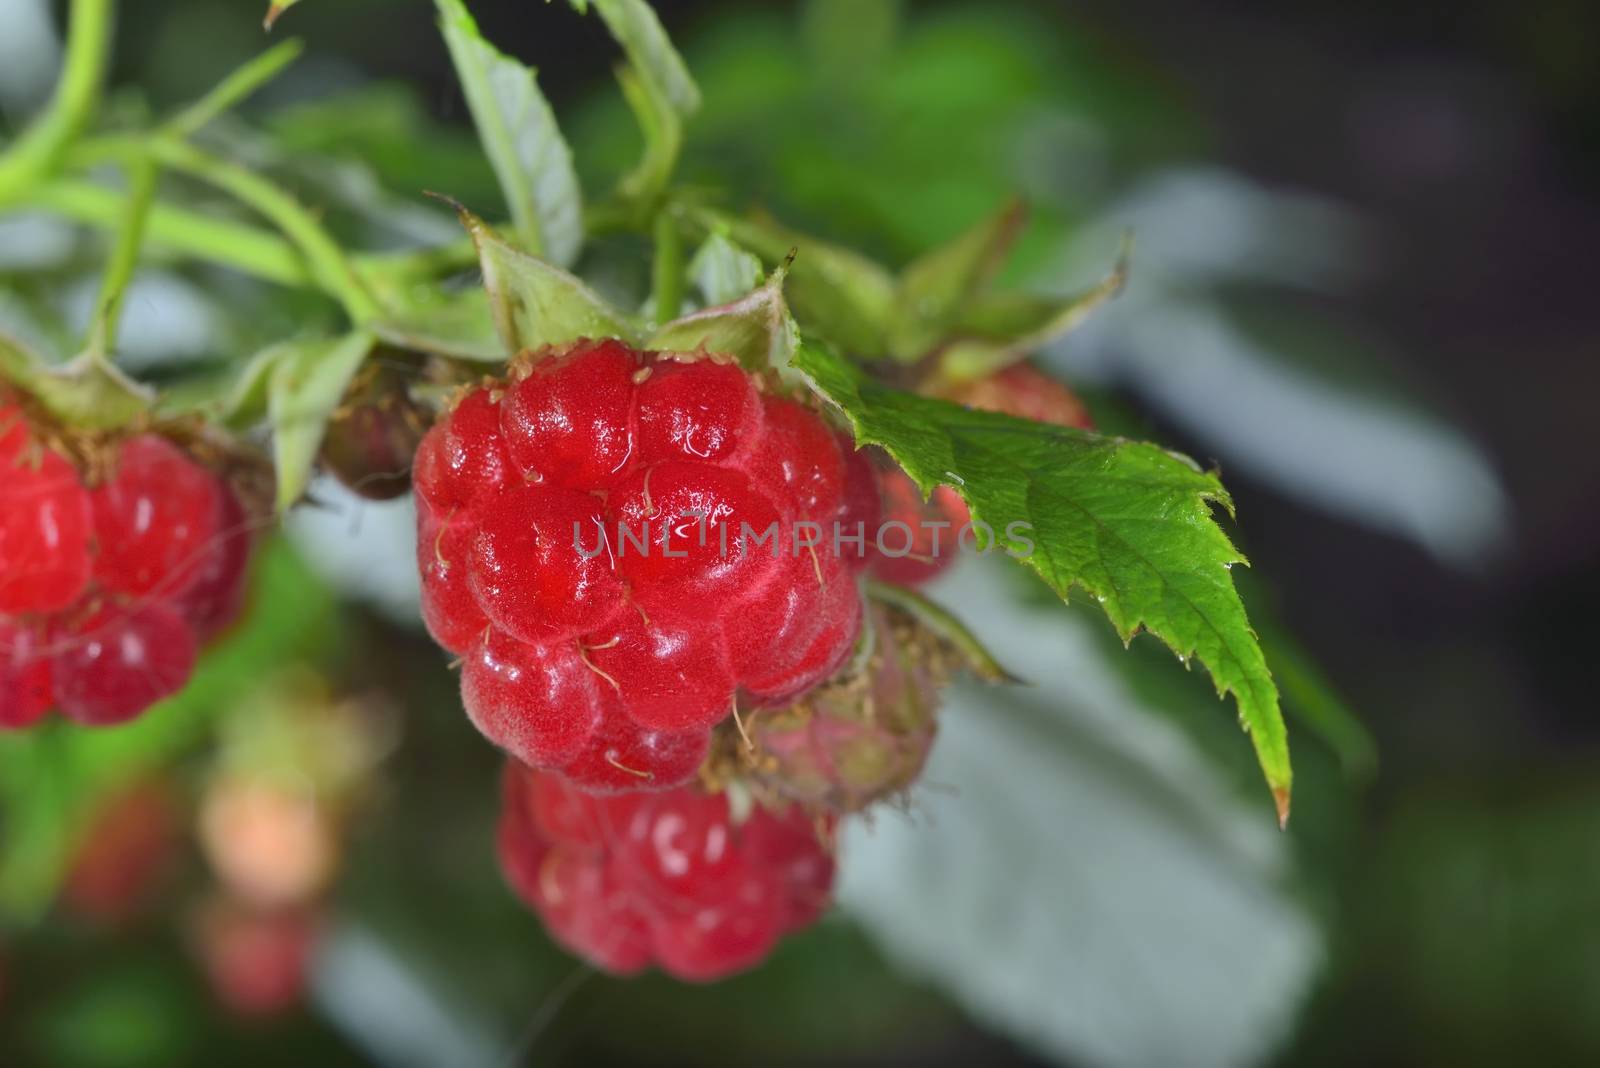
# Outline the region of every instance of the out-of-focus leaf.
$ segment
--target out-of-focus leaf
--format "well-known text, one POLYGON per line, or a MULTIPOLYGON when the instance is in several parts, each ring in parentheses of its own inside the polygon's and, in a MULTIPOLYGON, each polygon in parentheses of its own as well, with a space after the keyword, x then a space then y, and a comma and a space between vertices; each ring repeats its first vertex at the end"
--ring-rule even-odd
POLYGON ((47 365, 19 343, 0 335, 0 375, 27 390, 53 413, 71 425, 87 429, 109 429, 124 426, 150 411, 155 399, 153 393, 120 373, 106 361, 85 355, 63 366, 47 365))
POLYGON ((780 267, 763 286, 734 302, 692 313, 665 325, 644 343, 648 349, 681 352, 703 351, 734 356, 749 371, 783 370, 788 367, 799 340, 798 330, 784 300, 783 291, 784 270, 780 267))
POLYGON ((329 422, 343 397, 344 391, 372 349, 375 339, 367 330, 358 330, 339 338, 322 338, 288 343, 288 351, 273 362, 267 384, 268 410, 272 425, 278 508, 285 511, 299 500, 309 480, 329 422))
POLYGON ((736 245, 720 232, 712 232, 689 261, 687 272, 708 307, 730 303, 761 286, 763 274, 761 260, 736 245))
POLYGON ((689 116, 701 105, 700 93, 685 64, 670 40, 651 6, 644 0, 575 0, 574 7, 582 13, 592 4, 624 50, 633 66, 647 82, 651 91, 666 100, 682 116, 689 116))
POLYGON ((401 348, 470 362, 499 363, 507 359, 507 351, 497 331, 487 292, 481 286, 449 291, 434 284, 416 288, 407 294, 405 306, 374 324, 372 330, 380 340, 401 348))
POLYGON ((891 317, 895 293, 895 278, 884 268, 856 252, 801 235, 764 216, 744 218, 702 212, 700 218, 708 233, 723 232, 734 243, 751 251, 773 268, 795 255, 788 274, 787 295, 805 332, 823 337, 864 358, 878 358, 886 352, 885 334, 891 317))
POLYGON ((0 840, 0 911, 21 918, 33 917, 49 905, 80 833, 101 800, 173 759, 205 734, 214 718, 224 714, 260 679, 263 671, 300 656, 324 655, 339 642, 336 607, 323 586, 283 542, 272 539, 256 556, 249 608, 242 623, 205 653, 187 687, 125 726, 92 729, 53 723, 24 733, 0 733, 0 802, 8 816, 0 840))
POLYGON ((1228 569, 1244 559, 1214 520, 1212 506, 1231 508, 1231 499, 1216 476, 1155 445, 1031 422, 884 388, 837 355, 808 343, 795 354, 794 366, 850 420, 858 443, 883 445, 927 494, 940 483, 952 485, 968 504, 974 520, 988 524, 987 539, 1031 566, 1063 600, 1075 584, 1094 596, 1125 641, 1142 629, 1156 635, 1183 659, 1196 658, 1208 667, 1219 695, 1233 694, 1282 821, 1287 821, 1292 773, 1277 689, 1228 569))
POLYGON ((1053 1059, 1100 1068, 1144 1068, 1149 1065, 1236 1066, 1261 1062, 1287 1034, 1321 960, 1320 932, 1300 899, 1287 837, 1270 828, 1177 728, 1140 702, 1106 664, 1088 620, 1051 606, 1022 607, 995 562, 962 564, 937 592, 983 625, 986 637, 1033 686, 1021 688, 959 683, 948 692, 939 739, 907 819, 889 815, 844 827, 838 898, 897 963, 955 998, 979 1020, 1053 1059))
POLYGON ((943 350, 940 357, 940 372, 947 380, 959 381, 981 378, 1026 357, 1080 325, 1091 313, 1121 292, 1127 280, 1130 247, 1126 244, 1113 269, 1100 283, 1083 293, 1063 298, 1048 298, 1012 293, 987 294, 971 302, 954 327, 962 335, 943 350))
POLYGON ((906 267, 901 275, 888 334, 889 351, 896 359, 909 362, 918 359, 943 340, 969 303, 984 290, 1004 262, 1026 219, 1026 209, 1020 201, 1015 200, 945 245, 928 253, 906 267))
POLYGON ((463 208, 457 211, 478 250, 481 270, 495 326, 508 354, 587 337, 617 337, 637 341, 637 329, 622 312, 611 307, 578 278, 545 261, 514 248, 497 235, 486 223, 463 208))
POLYGON ((548 104, 538 88, 534 71, 500 52, 484 40, 462 0, 437 0, 441 28, 485 151, 495 170, 520 238, 528 250, 563 266, 576 260, 583 238, 581 195, 570 152, 548 104))

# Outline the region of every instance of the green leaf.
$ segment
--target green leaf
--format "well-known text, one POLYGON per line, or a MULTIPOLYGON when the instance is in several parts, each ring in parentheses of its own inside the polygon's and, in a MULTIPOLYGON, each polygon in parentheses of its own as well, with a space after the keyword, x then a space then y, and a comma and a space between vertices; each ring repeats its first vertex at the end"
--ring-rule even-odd
POLYGON ((902 271, 889 330, 889 352, 899 360, 911 362, 925 355, 947 336, 950 329, 972 299, 991 282, 1015 242, 1026 219, 1026 208, 1020 201, 1014 200, 946 245, 922 256, 902 271))
POLYGON ((688 275, 708 306, 731 303, 761 285, 763 273, 761 261, 755 256, 739 247, 720 232, 715 232, 706 238, 689 262, 688 275))
POLYGON ((670 103, 680 116, 686 117, 698 109, 701 101, 700 94, 683 60, 671 42, 650 4, 639 0, 575 0, 573 7, 583 14, 591 3, 624 50, 631 64, 648 84, 651 90, 670 103))
POLYGON ((947 346, 940 355, 940 375, 949 381, 967 381, 984 377, 1025 358, 1052 341, 1076 328, 1094 311, 1120 293, 1127 280, 1131 245, 1125 243, 1114 267, 1102 281, 1085 292, 1060 299, 1015 293, 987 294, 972 301, 952 330, 961 336, 947 346))
POLYGON ((638 331, 625 314, 609 305, 574 275, 511 246, 478 217, 458 206, 458 215, 474 241, 494 323, 507 353, 515 354, 525 350, 563 343, 582 337, 616 337, 637 341, 638 331))
POLYGON ((1244 559, 1213 519, 1212 505, 1232 506, 1219 480, 1186 459, 1156 446, 982 412, 880 386, 842 358, 814 344, 802 344, 793 365, 851 421, 858 443, 885 447, 926 493, 939 483, 952 485, 969 505, 974 520, 988 524, 996 544, 1034 569, 1063 600, 1075 584, 1096 598, 1125 642, 1143 628, 1160 638, 1183 659, 1197 658, 1208 667, 1220 696, 1232 692, 1283 821, 1287 819, 1292 774, 1277 689, 1228 569, 1244 559))
POLYGON ((519 236, 527 250, 564 266, 576 260, 583 238, 581 196, 571 154, 547 102, 538 88, 534 70, 503 54, 483 39, 462 0, 436 0, 442 31, 482 143, 498 179, 519 236))
POLYGON ((309 482, 329 422, 338 407, 348 385, 372 349, 375 339, 369 331, 358 330, 339 338, 324 338, 286 343, 287 351, 273 361, 268 382, 268 408, 273 430, 274 461, 277 478, 277 508, 285 511, 299 500, 309 482))
POLYGON ((496 328, 488 294, 481 286, 453 291, 431 284, 417 287, 407 293, 404 305, 373 324, 372 329, 379 339, 396 347, 462 361, 485 363, 503 363, 508 353, 496 328))
POLYGON ((896 282, 888 270, 854 251, 811 238, 788 229, 769 217, 739 218, 702 210, 694 215, 708 234, 720 232, 773 267, 785 262, 793 252, 795 257, 788 273, 787 294, 796 315, 808 335, 820 335, 865 359, 881 357, 886 351, 885 335, 892 315, 896 282))
POLYGON ((57 417, 69 425, 83 429, 117 429, 149 413, 155 401, 154 393, 129 379, 107 362, 88 353, 63 366, 48 365, 18 342, 0 334, 0 376, 24 388, 57 417))
POLYGON ((783 293, 784 268, 779 267, 765 284, 736 301, 690 314, 665 325, 646 340, 644 347, 655 350, 681 352, 703 351, 734 356, 748 371, 783 370, 789 366, 799 340, 799 331, 785 303, 783 293))

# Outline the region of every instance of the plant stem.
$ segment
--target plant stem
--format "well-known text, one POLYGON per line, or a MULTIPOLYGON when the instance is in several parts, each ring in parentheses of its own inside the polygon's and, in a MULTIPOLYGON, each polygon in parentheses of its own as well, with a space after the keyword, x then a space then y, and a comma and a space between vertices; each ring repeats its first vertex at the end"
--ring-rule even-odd
POLYGON ((652 266, 655 322, 660 325, 677 318, 682 305, 685 286, 685 267, 682 240, 677 221, 668 209, 657 213, 654 226, 654 254, 652 266))
POLYGON ((279 228, 301 252, 318 284, 342 303, 353 322, 360 324, 377 318, 380 308, 340 247, 308 210, 275 184, 253 172, 178 141, 158 137, 150 140, 150 151, 163 163, 218 187, 261 214, 279 228))
POLYGON ((163 132, 175 139, 184 139, 245 99, 273 78, 298 57, 303 52, 303 43, 297 39, 288 39, 262 53, 234 71, 199 99, 171 118, 163 127, 163 132))
MULTIPOLYGON (((146 226, 149 243, 271 282, 292 287, 306 287, 316 284, 296 248, 277 236, 250 225, 195 212, 157 202, 150 209, 146 226)), ((40 208, 92 226, 115 229, 124 213, 127 194, 89 181, 61 179, 32 189, 23 206, 40 208)))
POLYGON ((86 126, 101 95, 112 30, 111 0, 74 0, 70 6, 67 43, 62 74, 46 109, 0 158, 0 206, 14 200, 26 192, 29 186, 54 168, 75 136, 86 126))
POLYGON ((92 359, 101 359, 108 355, 114 345, 123 300, 137 264, 156 187, 158 168, 153 159, 145 155, 131 164, 128 171, 129 189, 116 240, 109 258, 98 301, 98 306, 88 341, 88 350, 92 359))

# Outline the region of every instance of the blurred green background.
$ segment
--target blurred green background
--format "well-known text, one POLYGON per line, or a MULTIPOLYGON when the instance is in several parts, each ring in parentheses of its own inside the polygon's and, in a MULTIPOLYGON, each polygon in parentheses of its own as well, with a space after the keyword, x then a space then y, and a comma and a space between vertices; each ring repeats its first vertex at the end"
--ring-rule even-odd
MULTIPOLYGON (((176 852, 139 912, 110 923, 38 897, 27 863, 80 848, 84 818, 49 808, 17 761, 0 764, 11 922, 0 934, 0 1063, 53 1065, 783 1063, 1140 1065, 1594 1063, 1600 1052, 1600 732, 1593 721, 1600 561, 1600 337, 1588 251, 1599 240, 1600 10, 1591 4, 1298 5, 817 0, 800 3, 661 2, 657 7, 703 88, 681 176, 898 265, 1021 193, 1033 212, 1010 282, 1065 293, 1099 276, 1129 226, 1139 242, 1128 292, 1040 361, 1084 391, 1101 423, 1219 463, 1240 507, 1236 535, 1255 566, 1241 581, 1286 693, 1299 782, 1290 831, 1275 831, 1247 746, 1205 682, 1144 641, 1125 654, 1101 618, 1046 602, 1023 578, 965 566, 941 590, 1034 687, 1007 695, 958 686, 927 783, 910 805, 846 836, 840 909, 752 974, 708 988, 606 980, 563 956, 502 887, 491 854, 497 760, 459 715, 451 675, 413 619, 406 505, 364 506, 328 485, 261 562, 253 614, 176 706, 60 770, 108 797, 156 766, 180 798, 176 852), (341 828, 342 872, 326 904, 308 992, 298 1007, 264 1020, 226 1011, 196 960, 193 916, 208 882, 187 813, 217 771, 212 737, 275 674, 299 662, 387 709, 395 731, 341 828)), ((304 0, 274 31, 308 40, 302 60, 213 137, 292 184, 350 238, 396 246, 450 239, 455 224, 420 193, 443 191, 492 216, 500 207, 430 14, 421 0, 304 0)), ((485 36, 538 69, 590 189, 601 189, 634 160, 637 136, 610 75, 617 51, 600 25, 557 4, 477 0, 485 36)), ((141 272, 119 349, 144 372, 229 357, 329 309, 213 271, 174 262, 141 272)), ((111 122, 188 101, 264 46, 255 3, 142 0, 122 5, 111 122)), ((85 319, 102 239, 39 216, 0 221, 0 323, 47 346, 85 319)), ((0 0, 0 131, 14 132, 50 85, 55 4, 0 0)), ((644 250, 597 248, 588 267, 637 288, 644 250)))

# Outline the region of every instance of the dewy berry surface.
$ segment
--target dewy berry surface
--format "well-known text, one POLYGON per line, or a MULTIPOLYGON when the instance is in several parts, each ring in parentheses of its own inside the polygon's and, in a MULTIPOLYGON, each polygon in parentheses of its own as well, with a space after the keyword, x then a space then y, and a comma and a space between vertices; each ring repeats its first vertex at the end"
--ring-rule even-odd
POLYGON ((860 628, 859 562, 840 558, 832 533, 847 513, 852 467, 844 444, 814 410, 767 393, 740 367, 713 357, 639 352, 614 340, 519 356, 506 379, 471 388, 424 438, 414 470, 424 619, 437 642, 462 659, 462 693, 470 718, 488 738, 520 760, 602 790, 663 789, 688 780, 707 752, 710 730, 744 700, 793 695, 824 681, 847 659, 860 628))
POLYGON ((604 797, 591 796, 556 777, 513 764, 507 765, 498 846, 503 870, 514 891, 539 914, 557 940, 598 967, 617 974, 634 974, 654 964, 682 980, 712 981, 757 965, 769 954, 781 936, 813 923, 829 904, 835 867, 828 844, 831 821, 816 822, 797 806, 774 811, 756 805, 741 821, 734 818, 726 794, 709 794, 696 787, 604 797))

